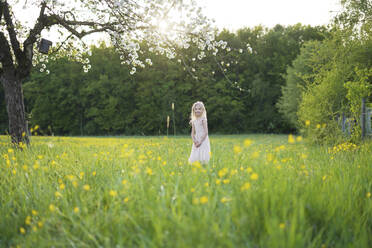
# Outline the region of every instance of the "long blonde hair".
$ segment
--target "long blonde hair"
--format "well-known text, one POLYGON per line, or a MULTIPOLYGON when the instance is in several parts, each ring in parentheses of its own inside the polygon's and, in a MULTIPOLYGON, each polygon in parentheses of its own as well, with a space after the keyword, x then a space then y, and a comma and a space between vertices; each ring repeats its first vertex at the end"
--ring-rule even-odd
POLYGON ((192 105, 190 117, 190 125, 194 120, 198 119, 197 118, 195 114, 195 110, 194 110, 196 106, 196 105, 200 104, 203 110, 202 114, 202 118, 203 117, 207 118, 207 113, 204 105, 203 102, 199 101, 196 102, 192 105))

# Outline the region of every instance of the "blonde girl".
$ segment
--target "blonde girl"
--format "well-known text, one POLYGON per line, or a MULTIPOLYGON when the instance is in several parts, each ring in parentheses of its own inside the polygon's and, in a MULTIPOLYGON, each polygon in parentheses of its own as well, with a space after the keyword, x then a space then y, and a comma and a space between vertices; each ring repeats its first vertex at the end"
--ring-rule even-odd
POLYGON ((189 159, 188 158, 189 163, 194 163, 192 162, 198 161, 205 164, 209 162, 210 158, 210 143, 208 135, 207 114, 204 105, 201 101, 196 101, 193 105, 191 110, 190 123, 192 127, 191 135, 193 143, 191 153, 189 159))

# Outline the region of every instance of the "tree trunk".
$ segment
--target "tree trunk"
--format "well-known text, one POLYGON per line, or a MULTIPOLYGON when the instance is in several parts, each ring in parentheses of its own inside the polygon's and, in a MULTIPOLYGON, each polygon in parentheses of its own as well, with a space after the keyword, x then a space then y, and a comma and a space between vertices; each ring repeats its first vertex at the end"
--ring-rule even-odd
POLYGON ((9 134, 11 135, 12 143, 18 146, 21 142, 25 144, 29 144, 28 131, 27 120, 26 122, 25 113, 24 100, 23 96, 22 83, 16 76, 7 76, 3 74, 0 80, 3 86, 5 95, 6 106, 8 115, 9 123, 9 134))

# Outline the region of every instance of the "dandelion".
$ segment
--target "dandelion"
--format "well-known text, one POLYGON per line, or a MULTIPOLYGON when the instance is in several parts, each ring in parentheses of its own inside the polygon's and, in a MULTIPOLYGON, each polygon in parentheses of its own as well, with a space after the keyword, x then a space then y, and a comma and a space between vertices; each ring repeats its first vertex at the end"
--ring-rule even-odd
POLYGON ((37 216, 38 215, 38 211, 34 210, 32 210, 32 215, 37 216))
POLYGON ((323 181, 325 181, 327 177, 325 174, 322 178, 323 181))
POLYGON ((60 184, 59 188, 62 190, 66 189, 65 188, 65 184, 61 183, 63 184, 60 184))
POLYGON ((247 182, 241 186, 241 191, 243 191, 247 190, 251 187, 250 183, 247 182))
POLYGON ((288 143, 292 144, 295 143, 295 140, 292 134, 291 133, 288 137, 288 143))
POLYGON ((226 197, 222 197, 220 201, 222 202, 220 203, 226 203, 232 200, 231 199, 231 198, 226 197))
POLYGON ((236 145, 235 145, 233 149, 235 154, 238 154, 242 152, 242 148, 240 146, 236 145))
POLYGON ((301 156, 302 159, 305 159, 309 156, 306 154, 302 153, 301 156))
POLYGON ((146 170, 146 174, 151 175, 153 175, 153 172, 151 168, 147 167, 146 170))
MULTIPOLYGON (((72 184, 75 189, 78 185, 77 181, 72 181, 72 184)), ((87 186, 89 187, 88 189, 84 188, 85 190, 89 190, 90 188, 88 184, 87 186)))
POLYGON ((89 191, 90 190, 90 186, 87 184, 86 183, 83 187, 83 188, 85 191, 89 191))
POLYGON ((299 142, 300 142, 304 139, 303 138, 302 136, 298 136, 297 138, 296 136, 296 141, 299 142))
POLYGON ((115 197, 117 196, 117 191, 111 190, 110 189, 109 194, 110 196, 115 197))
POLYGON ((78 207, 75 207, 73 211, 75 212, 73 213, 78 213, 80 211, 78 207))
POLYGON ((248 167, 246 170, 247 173, 250 173, 254 170, 250 167, 248 167))
POLYGON ((38 223, 37 224, 40 229, 43 225, 43 222, 42 221, 38 221, 38 223))
POLYGON ((370 198, 371 196, 371 192, 368 192, 366 195, 367 198, 370 198))
POLYGON ((307 127, 310 126, 310 120, 307 120, 306 119, 305 124, 307 127))
POLYGON ((221 182, 221 180, 219 179, 216 180, 216 185, 219 185, 221 182))
POLYGON ((202 204, 206 204, 208 201, 208 197, 207 196, 204 196, 200 197, 200 203, 202 204))
POLYGON ((27 216, 25 220, 25 224, 27 225, 31 225, 31 216, 27 216))
POLYGON ((193 198, 192 203, 192 204, 196 205, 199 204, 199 199, 197 198, 193 198))
POLYGON ((249 177, 253 180, 258 180, 258 174, 256 173, 254 173, 249 177))
POLYGON ((244 145, 245 147, 249 147, 253 142, 253 141, 249 139, 245 139, 244 141, 244 145))
POLYGON ((259 157, 259 153, 260 152, 256 151, 252 153, 252 158, 255 159, 259 157))
POLYGON ((228 172, 228 169, 226 168, 224 168, 218 171, 218 176, 221 178, 225 176, 228 172))
POLYGON ((279 229, 284 229, 285 227, 285 223, 280 223, 279 227, 281 228, 279 229))
POLYGON ((224 179, 223 182, 225 184, 227 184, 231 181, 228 179, 224 179))
POLYGON ((129 197, 125 197, 123 200, 124 203, 127 203, 129 201, 129 197))
POLYGON ((122 184, 125 185, 126 185, 128 181, 124 179, 123 181, 122 179, 122 184))
POLYGON ((92 174, 94 176, 96 176, 96 171, 93 171, 92 174))
POLYGON ((316 129, 320 129, 321 127, 320 123, 319 125, 318 123, 316 126, 316 129))
POLYGON ((49 206, 49 210, 52 212, 54 212, 56 209, 55 205, 51 204, 49 206))
POLYGON ((20 233, 23 234, 27 233, 26 232, 26 231, 22 226, 20 229, 20 233))
POLYGON ((61 198, 62 196, 62 194, 58 191, 55 192, 55 197, 57 198, 61 198))
POLYGON ((195 188, 191 188, 190 191, 191 192, 195 192, 195 188))

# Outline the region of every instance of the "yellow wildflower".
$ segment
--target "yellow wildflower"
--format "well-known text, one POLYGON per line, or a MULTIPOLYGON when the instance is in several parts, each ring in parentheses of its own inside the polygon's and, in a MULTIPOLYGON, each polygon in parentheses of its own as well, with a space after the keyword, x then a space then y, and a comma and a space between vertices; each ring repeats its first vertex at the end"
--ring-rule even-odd
POLYGON ((235 154, 238 154, 242 152, 242 148, 240 146, 236 145, 235 145, 233 149, 235 154))
POLYGON ((258 180, 258 174, 257 173, 253 173, 250 178, 253 180, 258 180))
POLYGON ((253 143, 252 140, 248 139, 245 139, 244 142, 244 146, 247 147, 248 147, 253 143))
POLYGON ((55 192, 55 197, 57 198, 61 198, 62 196, 62 194, 58 191, 55 192))
POLYGON ((208 201, 208 197, 207 196, 204 196, 200 197, 200 203, 202 204, 206 204, 208 201))
POLYGON ((62 190, 66 189, 65 188, 65 184, 61 183, 63 184, 60 184, 59 188, 62 190))
POLYGON ((27 225, 31 225, 31 216, 27 216, 25 220, 25 224, 27 225))
POLYGON ((111 190, 110 189, 109 194, 110 196, 115 197, 117 196, 117 191, 111 190))
POLYGON ((49 205, 49 209, 52 213, 53 212, 56 210, 56 207, 52 204, 49 205))
POLYGON ((289 134, 288 139, 288 143, 292 144, 295 143, 295 140, 293 135, 291 134, 289 134))
POLYGON ((90 186, 87 184, 86 183, 83 187, 83 188, 85 191, 89 191, 90 190, 90 186))
POLYGON ((220 201, 222 202, 220 203, 226 203, 232 200, 231 199, 231 198, 226 197, 222 197, 220 201))
POLYGON ((247 190, 251 187, 250 183, 247 182, 241 186, 241 191, 243 191, 247 190))
POLYGON ((146 174, 151 175, 153 175, 153 172, 151 168, 147 167, 146 170, 146 174))

